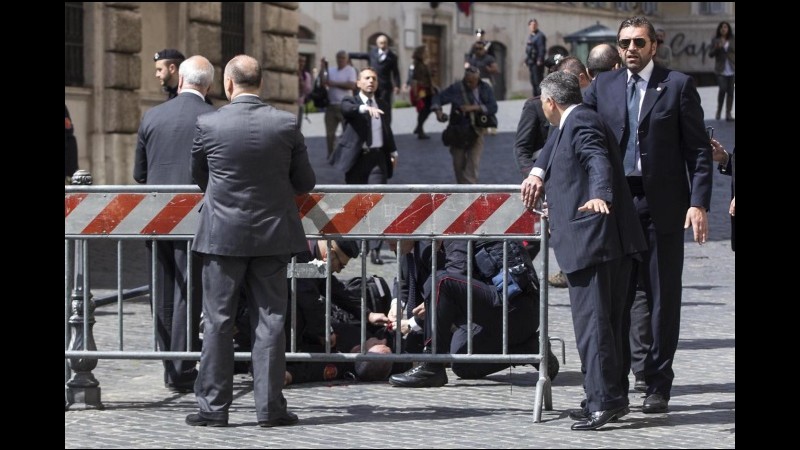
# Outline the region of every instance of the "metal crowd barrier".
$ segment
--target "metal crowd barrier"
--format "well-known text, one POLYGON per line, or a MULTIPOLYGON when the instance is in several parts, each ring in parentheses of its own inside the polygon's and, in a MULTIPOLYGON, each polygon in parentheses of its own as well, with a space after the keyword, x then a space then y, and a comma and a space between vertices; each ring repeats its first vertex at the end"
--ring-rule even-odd
MULTIPOLYGON (((290 262, 287 273, 291 280, 291 338, 287 361, 321 361, 328 362, 389 360, 393 362, 449 362, 540 363, 533 414, 535 422, 540 422, 542 408, 552 410, 551 381, 549 377, 548 287, 549 257, 547 234, 533 230, 547 229, 547 219, 538 212, 526 211, 518 197, 518 185, 319 185, 311 194, 295 197, 307 239, 331 239, 341 238, 361 240, 361 353, 330 353, 330 336, 326 334, 325 353, 296 353, 296 278, 326 278, 326 329, 331 329, 331 259, 323 266, 290 262), (390 355, 365 352, 366 320, 367 238, 430 240, 435 245, 438 240, 457 239, 468 240, 468 281, 473 278, 473 241, 479 239, 504 240, 503 253, 508 254, 508 240, 540 240, 542 268, 540 275, 539 354, 508 354, 508 322, 507 261, 504 257, 502 354, 472 354, 472 283, 468 282, 467 303, 468 354, 437 354, 435 307, 429 313, 433 328, 432 354, 401 354, 401 330, 396 328, 395 352, 390 355)), ((202 195, 196 186, 65 186, 65 354, 66 406, 79 403, 83 408, 102 408, 99 384, 91 372, 99 359, 200 359, 200 352, 191 351, 191 324, 187 321, 187 349, 183 352, 160 352, 156 347, 155 313, 153 317, 153 351, 128 351, 124 349, 122 303, 126 294, 122 288, 122 240, 185 240, 188 252, 198 221, 202 195), (118 349, 97 351, 92 334, 94 304, 90 294, 88 244, 94 239, 117 239, 117 269, 118 349)), ((155 277, 156 245, 152 249, 151 286, 155 277)), ((235 360, 250 360, 250 352, 236 352, 235 360)), ((191 297, 187 302, 187 317, 192 315, 191 297)), ((437 272, 436 259, 432 258, 432 274, 437 272)), ((187 273, 191 274, 191 258, 187 258, 187 273)), ((397 302, 397 318, 404 316, 397 302)), ((436 298, 436 285, 434 281, 431 296, 436 298)), ((398 252, 397 260, 399 272, 401 257, 398 252)), ((155 297, 150 299, 155 310, 155 297)))

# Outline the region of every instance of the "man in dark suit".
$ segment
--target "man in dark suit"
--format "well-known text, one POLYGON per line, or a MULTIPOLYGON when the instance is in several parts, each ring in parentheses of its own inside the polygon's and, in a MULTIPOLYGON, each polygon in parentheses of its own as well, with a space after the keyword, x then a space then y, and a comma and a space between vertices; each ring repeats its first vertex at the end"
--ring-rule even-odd
MULTIPOLYGON (((627 68, 599 74, 583 97, 586 105, 598 112, 613 130, 615 138, 623 151, 625 172, 649 247, 642 262, 634 266, 631 283, 638 284, 645 294, 628 300, 633 303, 631 317, 631 355, 644 361, 643 372, 647 395, 642 409, 646 413, 667 413, 674 373, 672 367, 679 336, 684 248, 684 229, 692 227, 695 241, 703 245, 708 235, 707 211, 710 205, 712 182, 711 151, 708 137, 705 132, 700 98, 692 78, 682 73, 655 66, 652 60, 657 48, 654 26, 646 18, 634 17, 622 21, 618 33, 618 43, 627 68), (652 343, 648 345, 640 338, 652 332, 652 343)), ((622 383, 627 387, 627 369, 622 383)))
MULTIPOLYGON (((397 163, 398 154, 390 124, 384 115, 390 106, 375 95, 380 84, 376 71, 370 68, 360 70, 357 85, 360 91, 357 95, 345 97, 341 103, 341 109, 344 120, 344 131, 330 159, 332 165, 345 173, 345 183, 350 184, 386 184, 393 174, 393 170, 397 163)), ((375 264, 384 264, 379 255, 382 239, 371 242, 370 260, 375 264)))
POLYGON ((391 125, 391 108, 393 103, 392 98, 393 93, 396 95, 402 85, 400 78, 398 57, 389 47, 388 37, 382 34, 377 37, 376 42, 377 47, 373 48, 367 53, 360 53, 354 52, 349 54, 350 59, 361 59, 369 61, 369 66, 376 71, 378 78, 378 88, 376 89, 375 96, 388 106, 384 111, 386 121, 391 125))
MULTIPOLYGON (((205 103, 203 99, 210 87, 214 76, 214 68, 208 60, 201 56, 194 56, 183 62, 180 68, 176 88, 181 93, 172 100, 154 107, 145 113, 138 132, 133 177, 138 183, 157 185, 183 185, 192 184, 190 169, 191 152, 197 116, 214 111, 214 107, 205 103)), ((151 287, 151 294, 154 298, 156 321, 156 340, 160 351, 187 351, 187 303, 191 295, 192 306, 191 349, 196 351, 200 345, 198 333, 201 300, 200 259, 192 256, 192 285, 187 291, 188 270, 187 266, 189 253, 186 240, 159 240, 147 245, 151 252, 154 244, 156 255, 156 274, 151 287)), ((164 382, 167 387, 178 392, 191 392, 197 373, 195 369, 196 361, 186 360, 165 360, 164 382)))
POLYGON ((206 194, 192 250, 203 254, 203 281, 204 341, 195 392, 200 411, 186 417, 186 423, 195 426, 227 426, 229 409, 233 399, 233 331, 240 291, 244 288, 253 332, 252 359, 256 413, 259 426, 270 427, 297 424, 298 416, 288 411, 282 391, 285 373, 285 343, 284 324, 288 297, 287 264, 292 255, 307 250, 304 233, 293 197, 313 190, 316 179, 294 114, 280 111, 262 102, 258 96, 262 81, 261 67, 254 58, 240 54, 226 65, 223 82, 226 95, 231 102, 216 112, 199 117, 192 155, 192 177, 206 194))
POLYGON ((580 411, 572 430, 593 430, 628 413, 628 395, 621 385, 624 342, 628 335, 622 335, 624 306, 628 295, 632 256, 646 248, 644 237, 638 225, 613 134, 597 113, 582 105, 578 79, 568 72, 553 72, 541 82, 543 109, 550 123, 559 125, 559 130, 552 134, 529 176, 521 186, 524 205, 530 209, 542 195, 546 186, 550 221, 551 243, 557 259, 568 280, 573 321, 578 349, 585 372, 586 411, 580 411))

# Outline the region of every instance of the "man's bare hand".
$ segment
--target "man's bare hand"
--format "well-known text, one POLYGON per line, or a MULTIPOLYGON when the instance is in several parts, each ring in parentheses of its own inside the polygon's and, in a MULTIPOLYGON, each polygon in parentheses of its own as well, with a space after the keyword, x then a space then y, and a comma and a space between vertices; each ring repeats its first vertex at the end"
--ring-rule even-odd
POLYGON ((693 228, 694 238, 695 241, 702 245, 706 242, 708 235, 708 226, 707 215, 705 208, 695 207, 691 207, 687 210, 684 227, 687 230, 690 226, 693 228))
POLYGON ((601 199, 591 199, 582 206, 578 208, 578 211, 592 211, 597 213, 610 214, 610 205, 605 201, 601 199))
POLYGON ((532 209, 540 198, 544 195, 543 180, 537 176, 528 175, 522 183, 520 188, 521 190, 521 196, 524 206, 529 209, 532 209))
POLYGON ((729 209, 729 213, 731 216, 735 216, 735 197, 733 197, 731 201, 729 209))
POLYGON ((413 316, 418 317, 421 319, 424 319, 426 314, 425 304, 421 303, 412 310, 412 312, 413 316))

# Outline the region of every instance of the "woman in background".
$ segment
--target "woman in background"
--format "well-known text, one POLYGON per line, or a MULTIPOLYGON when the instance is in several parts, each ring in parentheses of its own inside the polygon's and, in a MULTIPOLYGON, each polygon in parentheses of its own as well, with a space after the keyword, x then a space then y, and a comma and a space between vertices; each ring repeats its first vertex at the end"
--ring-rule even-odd
POLYGON ((726 121, 735 121, 731 113, 734 99, 735 77, 735 40, 733 30, 728 22, 723 21, 718 24, 715 38, 712 40, 710 56, 715 58, 715 72, 717 76, 719 88, 718 97, 718 102, 716 114, 716 120, 720 120, 723 103, 727 95, 726 112, 726 121))

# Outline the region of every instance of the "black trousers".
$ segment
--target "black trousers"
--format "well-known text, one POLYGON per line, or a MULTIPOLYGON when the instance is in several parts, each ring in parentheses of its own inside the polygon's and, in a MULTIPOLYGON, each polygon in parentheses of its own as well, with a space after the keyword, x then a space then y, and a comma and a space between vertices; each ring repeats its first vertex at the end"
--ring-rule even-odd
POLYGON ((570 301, 577 346, 585 376, 584 383, 588 409, 592 412, 620 407, 628 404, 628 392, 621 384, 623 369, 624 352, 628 334, 623 324, 632 262, 631 257, 625 256, 566 274, 569 286, 570 301))
MULTIPOLYGON (((187 241, 154 241, 157 249, 156 261, 155 280, 151 280, 151 295, 155 298, 156 338, 158 348, 162 351, 185 351, 187 347, 187 316, 186 312, 188 295, 187 286, 187 241)), ((202 305, 202 259, 192 252, 192 285, 191 350, 200 351, 199 324, 202 305)), ((164 383, 181 384, 193 382, 196 377, 195 360, 164 360, 164 383)), ((152 244, 148 242, 148 266, 152 260, 152 244)))
MULTIPOLYGON (((630 319, 631 323, 630 332, 631 354, 644 356, 643 370, 648 388, 647 394, 657 393, 669 400, 674 374, 672 367, 679 337, 682 290, 682 275, 684 256, 684 232, 659 233, 656 229, 651 217, 646 195, 634 193, 634 204, 639 216, 640 222, 648 243, 648 250, 642 254, 642 261, 634 261, 631 279, 634 284, 639 279, 645 295, 633 295, 630 319), (647 345, 647 337, 642 337, 648 331, 651 337, 651 344, 647 345)), ((624 374, 627 381, 627 370, 624 374)))
MULTIPOLYGON (((440 272, 437 282, 437 297, 434 302, 437 309, 437 352, 444 352, 449 347, 450 354, 466 354, 468 349, 467 306, 467 279, 465 275, 444 272, 440 272)), ((503 320, 501 295, 497 293, 495 286, 473 279, 472 283, 473 291, 473 353, 478 354, 502 353, 502 326, 503 320)), ((538 353, 538 304, 533 294, 523 293, 508 302, 508 337, 509 353, 538 353)), ((452 363, 452 370, 458 377, 471 379, 481 378, 509 367, 508 363, 452 363)), ((429 292, 425 297, 430 298, 429 292)))
MULTIPOLYGON (((353 166, 345 175, 345 180, 346 184, 388 184, 388 163, 385 155, 383 149, 372 149, 361 154, 353 166)), ((383 240, 374 240, 369 242, 369 249, 381 250, 383 240)))

